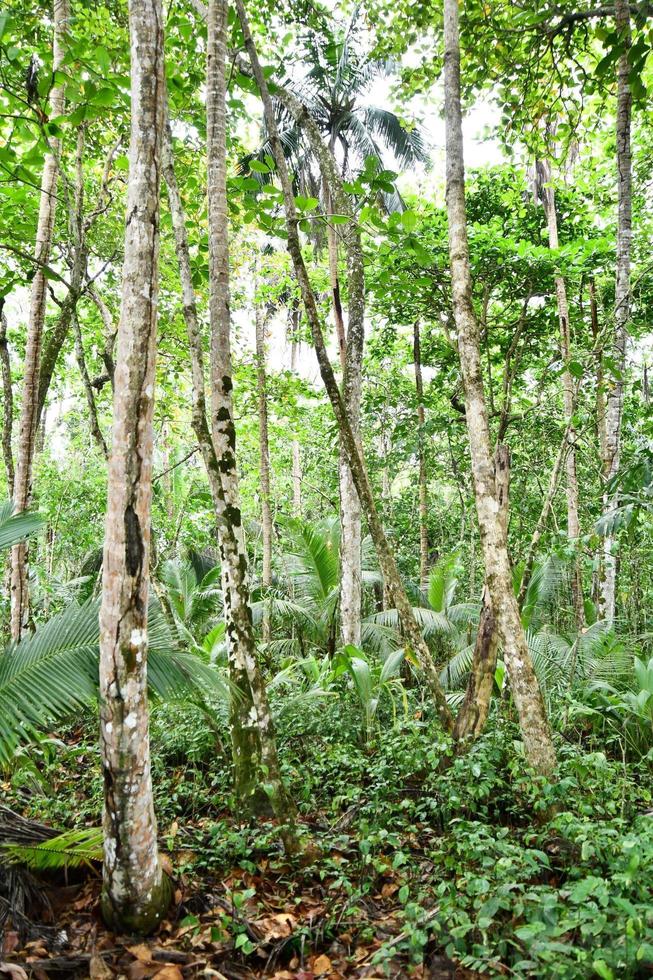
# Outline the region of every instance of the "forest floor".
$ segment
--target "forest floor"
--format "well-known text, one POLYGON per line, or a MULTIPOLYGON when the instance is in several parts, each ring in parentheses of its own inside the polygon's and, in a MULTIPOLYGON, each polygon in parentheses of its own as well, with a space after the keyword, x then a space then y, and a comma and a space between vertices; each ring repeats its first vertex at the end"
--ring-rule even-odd
MULTIPOLYGON (((155 710, 152 723, 153 767, 162 852, 175 882, 175 904, 154 936, 145 941, 107 933, 98 914, 100 868, 93 864, 39 884, 51 907, 31 933, 6 922, 1 959, 14 978, 82 977, 174 980, 195 977, 307 980, 351 978, 600 977, 606 980, 653 975, 653 835, 649 761, 628 764, 582 745, 559 742, 560 768, 556 782, 537 781, 525 766, 513 721, 496 718, 494 730, 464 758, 440 772, 446 746, 436 728, 414 717, 394 725, 388 718, 372 744, 361 744, 359 718, 330 703, 312 717, 299 712, 279 726, 286 781, 300 807, 299 827, 311 851, 311 860, 291 861, 283 855, 273 823, 239 824, 231 817, 228 767, 201 719, 171 708, 155 710)), ((33 768, 20 769, 3 785, 7 805, 54 826, 98 826, 102 791, 93 720, 63 735, 33 768)))

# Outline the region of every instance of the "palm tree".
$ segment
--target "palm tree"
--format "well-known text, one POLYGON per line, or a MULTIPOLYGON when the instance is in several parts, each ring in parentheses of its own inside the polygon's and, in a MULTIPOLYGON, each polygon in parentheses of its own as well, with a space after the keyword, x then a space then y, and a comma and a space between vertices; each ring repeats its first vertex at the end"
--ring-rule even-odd
MULTIPOLYGON (((396 64, 390 59, 371 59, 356 43, 361 28, 360 9, 356 7, 347 25, 326 26, 318 33, 312 31, 305 40, 307 48, 306 63, 311 64, 310 71, 298 82, 289 81, 286 86, 300 99, 319 128, 324 140, 339 161, 343 178, 351 177, 367 158, 372 158, 378 168, 385 169, 386 164, 395 162, 404 169, 429 159, 425 142, 418 127, 407 128, 396 114, 386 108, 370 103, 368 97, 375 83, 393 76, 396 64)), ((277 112, 280 137, 297 174, 297 179, 302 189, 319 197, 323 189, 321 181, 316 178, 316 166, 310 150, 296 121, 283 106, 277 105, 277 112)), ((384 194, 384 203, 389 210, 403 209, 402 198, 395 192, 384 194)), ((255 157, 262 159, 272 151, 267 140, 255 157)))
MULTIPOLYGON (((281 560, 282 576, 263 598, 252 603, 254 623, 261 624, 264 608, 269 609, 274 635, 269 647, 276 655, 300 657, 313 652, 334 654, 338 644, 340 585, 340 526, 337 515, 313 523, 292 519, 285 523, 286 541, 281 560)), ((396 632, 374 623, 370 616, 363 624, 363 642, 366 648, 385 654, 397 646, 391 642, 396 632)), ((383 582, 377 569, 371 540, 366 538, 362 545, 363 585, 370 588, 383 582)))
MULTIPOLYGON (((434 565, 429 574, 428 586, 425 592, 414 586, 412 590, 413 612, 422 629, 425 640, 435 647, 439 660, 455 651, 463 653, 473 646, 473 633, 478 623, 480 605, 476 602, 459 602, 457 598, 460 582, 461 570, 458 553, 454 553, 444 556, 434 565)), ((399 626, 399 615, 396 609, 388 609, 369 617, 368 622, 397 630, 399 626)))

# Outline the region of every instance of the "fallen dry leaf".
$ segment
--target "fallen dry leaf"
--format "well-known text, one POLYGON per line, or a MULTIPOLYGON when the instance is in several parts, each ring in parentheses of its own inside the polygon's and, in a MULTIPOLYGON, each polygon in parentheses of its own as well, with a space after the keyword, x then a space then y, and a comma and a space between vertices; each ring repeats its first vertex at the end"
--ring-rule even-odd
POLYGON ((166 965, 154 975, 159 980, 183 980, 183 975, 180 969, 175 965, 166 965))
POLYGON ((142 963, 147 964, 152 963, 152 955, 151 950, 146 944, 140 944, 127 947, 127 951, 136 959, 142 963))
POLYGON ((328 974, 332 969, 332 964, 330 958, 323 954, 315 959, 312 964, 313 972, 317 975, 328 974))
POLYGON ((297 921, 295 917, 289 913, 280 913, 256 921, 254 925, 256 929, 261 935, 262 941, 268 942, 273 939, 288 938, 292 933, 297 921))
POLYGON ((94 953, 90 958, 89 967, 89 976, 90 980, 111 980, 114 975, 113 971, 108 967, 103 958, 94 953))

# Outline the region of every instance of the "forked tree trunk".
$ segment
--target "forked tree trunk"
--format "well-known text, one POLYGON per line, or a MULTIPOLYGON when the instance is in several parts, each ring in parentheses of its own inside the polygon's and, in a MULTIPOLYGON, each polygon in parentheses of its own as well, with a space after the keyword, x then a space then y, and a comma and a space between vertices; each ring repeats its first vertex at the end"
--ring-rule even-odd
POLYGON ((426 589, 428 585, 429 544, 428 539, 428 510, 425 435, 424 431, 425 417, 421 355, 420 329, 419 320, 414 322, 413 345, 415 380, 417 400, 418 444, 418 495, 420 554, 420 584, 422 589, 426 589))
MULTIPOLYGON (((259 408, 259 466, 262 524, 262 572, 261 583, 266 594, 272 584, 272 553, 273 531, 271 497, 269 438, 267 394, 265 335, 265 319, 262 311, 258 305, 255 313, 258 398, 259 408)), ((265 643, 270 641, 270 621, 269 606, 264 595, 263 599, 264 607, 262 626, 262 636, 265 643)))
MULTIPOLYGON (((576 409, 576 396, 573 377, 569 367, 571 356, 571 336, 569 310, 565 278, 557 273, 554 278, 560 331, 560 342, 564 368, 562 377, 563 385, 565 420, 567 428, 568 447, 565 455, 567 514, 567 537, 576 549, 573 561, 571 583, 573 605, 576 628, 580 631, 585 625, 582 566, 578 549, 578 540, 580 535, 579 498, 576 452, 577 434, 574 420, 576 409)), ((553 251, 559 247, 558 229, 554 189, 552 185, 552 174, 550 161, 538 161, 541 184, 542 199, 547 223, 549 246, 553 251)))
POLYGON ((472 303, 472 287, 466 221, 460 76, 460 60, 458 0, 444 0, 446 157, 447 161, 446 190, 453 303, 465 397, 466 418, 479 529, 485 564, 485 575, 519 720, 527 759, 541 773, 551 772, 555 764, 555 754, 541 693, 532 665, 513 588, 505 527, 500 515, 495 489, 495 469, 491 449, 487 410, 484 392, 478 326, 472 303))
MULTIPOLYGON (((496 668, 498 641, 497 621, 493 611, 490 591, 486 582, 483 590, 482 603, 469 680, 466 688, 465 697, 456 717, 453 735, 457 752, 464 750, 466 744, 482 734, 488 718, 496 668)), ((507 446, 502 444, 497 446, 495 454, 496 496, 498 507, 498 515, 507 534, 509 507, 510 471, 510 454, 507 446)))
POLYGON ((104 918, 113 929, 144 934, 152 930, 165 914, 171 895, 170 885, 160 866, 151 779, 147 698, 147 622, 151 517, 153 434, 152 421, 154 401, 159 237, 159 188, 164 82, 163 13, 160 0, 130 0, 129 13, 131 48, 131 132, 121 312, 118 339, 100 616, 100 693, 101 755, 104 777, 104 852, 102 906, 104 918))
MULTIPOLYGON (((343 396, 338 386, 326 349, 319 312, 302 253, 298 230, 298 217, 290 179, 279 135, 273 106, 267 82, 259 61, 242 0, 236 0, 236 7, 243 32, 245 44, 261 96, 272 149, 283 193, 288 235, 288 247, 310 326, 321 375, 330 400, 360 500, 363 505, 383 576, 393 594, 394 606, 398 611, 407 644, 417 656, 443 727, 448 731, 452 731, 453 721, 439 679, 438 672, 415 617, 399 574, 394 557, 377 512, 366 467, 359 443, 347 413, 343 396)), ((350 307, 350 330, 352 312, 350 307)))
MULTIPOLYGON (((603 513, 608 514, 615 505, 615 497, 608 486, 619 470, 623 403, 623 378, 625 370, 630 306, 630 266, 632 235, 632 172, 631 127, 632 98, 629 82, 629 54, 631 46, 630 8, 628 0, 616 0, 615 9, 616 26, 625 47, 618 60, 616 138, 618 182, 617 255, 615 290, 614 341, 611 353, 615 366, 614 377, 610 379, 607 392, 603 474, 605 485, 603 513)), ((610 532, 604 539, 603 573, 600 585, 600 615, 610 623, 615 619, 617 563, 614 551, 614 538, 610 532)))
MULTIPOLYGON (((237 501, 237 476, 235 452, 235 432, 231 418, 231 400, 216 409, 221 426, 231 420, 230 436, 217 442, 207 420, 203 346, 192 279, 187 234, 182 203, 174 171, 170 126, 166 124, 164 144, 164 168, 183 293, 184 312, 191 357, 193 403, 192 423, 205 463, 217 521, 221 556, 227 630, 229 678, 235 693, 231 704, 230 727, 236 796, 245 813, 259 813, 271 809, 284 825, 282 836, 287 850, 294 850, 296 846, 292 823, 294 809, 285 792, 280 776, 275 737, 264 683, 258 667, 249 600, 247 555, 237 501)), ((209 24, 209 98, 206 109, 212 113, 209 134, 222 148, 209 145, 209 155, 217 153, 217 173, 213 170, 211 187, 224 202, 226 183, 226 158, 224 118, 224 33, 226 29, 226 4, 220 3, 218 9, 212 9, 209 24), (215 120, 222 104, 223 124, 215 120)), ((221 302, 228 302, 228 250, 226 212, 211 213, 212 236, 223 236, 223 268, 221 302)), ((212 240, 212 299, 215 303, 217 287, 214 281, 216 242, 212 240)), ((212 376, 216 375, 215 346, 212 342, 212 376)), ((230 328, 227 307, 226 322, 220 321, 221 329, 230 328)), ((225 375, 224 387, 229 395, 230 375, 225 375)), ((226 349, 229 355, 229 336, 227 332, 226 349)))
MULTIPOLYGON (((14 503, 18 512, 26 509, 30 501, 32 486, 32 471, 37 439, 39 383, 42 341, 47 299, 47 281, 44 270, 50 256, 55 217, 61 140, 51 136, 49 149, 44 160, 35 250, 35 273, 32 281, 18 440, 14 492, 14 503)), ((29 601, 27 567, 27 543, 21 542, 12 549, 11 564, 11 638, 18 641, 29 614, 29 601)), ((53 72, 61 67, 64 58, 69 12, 68 0, 54 0, 53 7, 54 27, 53 50, 53 72)), ((50 116, 55 117, 63 115, 65 95, 63 84, 54 86, 50 95, 50 116)))

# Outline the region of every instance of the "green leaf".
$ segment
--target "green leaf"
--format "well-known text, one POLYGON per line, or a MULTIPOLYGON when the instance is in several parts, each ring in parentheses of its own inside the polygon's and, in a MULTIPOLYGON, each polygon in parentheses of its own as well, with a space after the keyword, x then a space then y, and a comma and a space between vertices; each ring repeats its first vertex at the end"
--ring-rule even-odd
POLYGON ((412 211, 408 210, 401 214, 401 222, 405 230, 409 232, 413 231, 417 225, 418 221, 417 215, 412 211))

